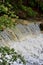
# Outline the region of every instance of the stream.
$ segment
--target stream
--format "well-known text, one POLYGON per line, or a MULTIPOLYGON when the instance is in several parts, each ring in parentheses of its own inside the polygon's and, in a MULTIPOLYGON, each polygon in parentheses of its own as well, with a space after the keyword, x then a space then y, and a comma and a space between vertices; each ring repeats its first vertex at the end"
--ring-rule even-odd
MULTIPOLYGON (((8 46, 15 49, 17 52, 24 56, 25 59, 27 63, 25 64, 28 65, 43 65, 43 35, 40 30, 39 26, 36 22, 36 25, 35 23, 31 23, 31 24, 24 25, 20 24, 18 24, 14 27, 16 28, 10 28, 12 29, 7 28, 7 29, 0 33, 0 46, 8 46)), ((13 65, 17 65, 19 64, 15 64, 13 65)), ((21 63, 21 65, 22 65, 22 64, 21 63)))

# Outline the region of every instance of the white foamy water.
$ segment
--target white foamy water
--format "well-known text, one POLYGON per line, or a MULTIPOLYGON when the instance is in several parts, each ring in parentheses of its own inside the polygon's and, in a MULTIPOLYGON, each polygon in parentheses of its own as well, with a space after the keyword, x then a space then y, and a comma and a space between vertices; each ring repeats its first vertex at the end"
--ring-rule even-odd
MULTIPOLYGON (((16 31, 12 29, 15 34, 17 35, 17 38, 16 39, 18 39, 19 41, 14 41, 14 40, 12 40, 14 38, 12 37, 12 39, 11 38, 10 34, 8 32, 5 31, 1 33, 2 38, 5 40, 5 42, 7 42, 11 48, 14 48, 18 53, 20 53, 21 55, 23 55, 27 63, 26 65, 43 65, 43 34, 40 33, 40 29, 39 29, 39 26, 35 24, 32 24, 32 25, 23 26, 20 24, 16 26, 17 29, 17 31, 16 31), (23 40, 19 40, 21 38, 22 39, 21 37, 23 37, 23 40), (18 31, 18 33, 17 32, 18 31), (21 33, 19 34, 19 33, 21 33), (20 34, 22 34, 20 35, 20 34), (20 26, 19 25, 20 25, 20 26), (24 30, 23 30, 24 29, 24 30), (9 35, 8 34, 9 34, 9 35)), ((15 64, 12 65, 20 65, 15 62, 14 62, 15 64)), ((23 65, 22 63, 21 65, 23 65)), ((13 34, 13 33, 12 33, 13 34)))
POLYGON ((41 36, 37 36, 37 37, 32 38, 34 37, 30 37, 26 40, 18 42, 14 42, 14 40, 12 44, 11 42, 11 47, 15 48, 15 50, 19 53, 20 53, 24 56, 28 63, 26 64, 29 65, 37 65, 38 64, 39 65, 43 64, 43 38, 41 36), (33 64, 34 62, 35 64, 33 64))

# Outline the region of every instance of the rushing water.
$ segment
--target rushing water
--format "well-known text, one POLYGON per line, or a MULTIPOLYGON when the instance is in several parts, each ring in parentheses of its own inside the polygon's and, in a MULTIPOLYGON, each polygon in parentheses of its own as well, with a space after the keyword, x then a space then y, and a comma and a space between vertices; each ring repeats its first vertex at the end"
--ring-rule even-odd
MULTIPOLYGON (((10 47, 13 47, 16 51, 24 56, 27 62, 27 64, 25 65, 43 65, 43 34, 41 34, 40 29, 38 25, 39 24, 35 24, 33 23, 31 24, 25 25, 17 24, 15 28, 13 28, 10 30, 11 29, 6 29, 6 30, 0 33, 0 44, 1 46, 6 45, 10 47), (5 43, 6 43, 6 44, 5 45, 5 43)), ((18 63, 17 65, 19 65, 18 63)), ((15 65, 15 64, 14 63, 14 65, 15 65)), ((22 65, 22 64, 21 63, 21 65, 22 65)))

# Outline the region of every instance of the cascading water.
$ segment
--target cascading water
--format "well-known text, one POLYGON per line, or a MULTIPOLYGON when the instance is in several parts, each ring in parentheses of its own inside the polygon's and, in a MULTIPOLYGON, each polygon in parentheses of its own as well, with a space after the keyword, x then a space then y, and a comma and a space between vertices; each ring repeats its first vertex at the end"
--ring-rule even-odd
MULTIPOLYGON (((40 29, 38 25, 38 24, 33 23, 31 24, 24 25, 20 24, 17 24, 15 27, 15 28, 10 29, 8 28, 2 32, 0 34, 0 44, 1 46, 6 45, 10 47, 13 47, 17 52, 22 54, 25 58, 27 62, 27 64, 25 65, 43 65, 43 34, 40 33, 40 29)), ((17 63, 17 65, 18 65, 18 64, 17 63)), ((21 63, 21 65, 22 65, 22 64, 21 63)))

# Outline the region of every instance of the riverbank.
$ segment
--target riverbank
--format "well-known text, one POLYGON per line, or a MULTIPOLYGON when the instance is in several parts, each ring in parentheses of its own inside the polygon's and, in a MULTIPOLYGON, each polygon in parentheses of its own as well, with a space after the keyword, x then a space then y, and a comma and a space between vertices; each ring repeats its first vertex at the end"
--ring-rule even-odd
POLYGON ((16 23, 14 24, 20 24, 25 25, 33 23, 36 24, 37 23, 38 24, 41 31, 43 31, 43 19, 41 20, 36 20, 32 19, 31 21, 31 19, 29 20, 17 19, 12 18, 12 21, 16 23))

